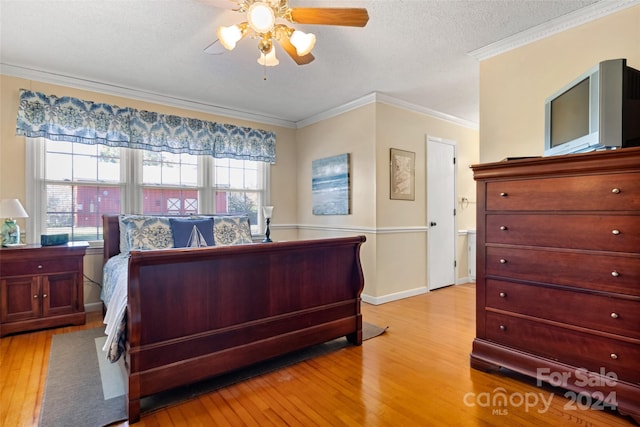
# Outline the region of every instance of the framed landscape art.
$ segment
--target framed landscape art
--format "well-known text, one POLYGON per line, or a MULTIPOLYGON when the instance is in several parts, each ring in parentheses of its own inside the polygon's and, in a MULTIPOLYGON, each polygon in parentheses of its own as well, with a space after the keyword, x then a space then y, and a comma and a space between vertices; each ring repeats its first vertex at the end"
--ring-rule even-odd
POLYGON ((349 154, 343 154, 335 156, 312 161, 312 211, 314 215, 346 215, 350 214, 350 175, 349 154))

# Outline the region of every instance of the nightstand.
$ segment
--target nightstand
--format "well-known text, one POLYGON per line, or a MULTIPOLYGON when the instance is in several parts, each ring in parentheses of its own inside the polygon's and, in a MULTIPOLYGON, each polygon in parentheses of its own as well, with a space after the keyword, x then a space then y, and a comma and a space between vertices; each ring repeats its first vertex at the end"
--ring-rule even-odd
POLYGON ((83 259, 88 244, 84 242, 74 242, 64 245, 43 247, 39 245, 27 245, 22 247, 0 248, 0 337, 14 333, 71 324, 76 325, 84 324, 86 320, 83 296, 83 259))

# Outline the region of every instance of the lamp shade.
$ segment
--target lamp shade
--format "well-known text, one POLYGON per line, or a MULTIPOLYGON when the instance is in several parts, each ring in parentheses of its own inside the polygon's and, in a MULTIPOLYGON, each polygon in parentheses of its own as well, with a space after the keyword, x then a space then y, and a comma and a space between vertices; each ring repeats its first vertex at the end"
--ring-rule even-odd
POLYGON ((263 206, 263 213, 265 218, 271 218, 272 216, 273 211, 274 207, 272 206, 263 206))
POLYGON ((272 46, 270 51, 267 54, 261 53, 260 56, 257 61, 260 65, 267 66, 275 66, 279 64, 279 60, 277 58, 275 54, 275 48, 272 46))
POLYGON ((316 39, 315 35, 311 33, 305 33, 296 29, 292 34, 290 38, 291 43, 296 49, 298 56, 304 56, 309 54, 315 45, 316 39))
POLYGON ((0 218, 27 218, 29 217, 27 213, 24 209, 19 200, 14 198, 15 199, 4 199, 0 200, 0 218))
POLYGON ((226 27, 222 26, 218 28, 217 33, 218 38, 220 42, 226 49, 231 50, 235 48, 237 42, 242 39, 243 35, 242 28, 238 25, 231 25, 233 26, 226 27))

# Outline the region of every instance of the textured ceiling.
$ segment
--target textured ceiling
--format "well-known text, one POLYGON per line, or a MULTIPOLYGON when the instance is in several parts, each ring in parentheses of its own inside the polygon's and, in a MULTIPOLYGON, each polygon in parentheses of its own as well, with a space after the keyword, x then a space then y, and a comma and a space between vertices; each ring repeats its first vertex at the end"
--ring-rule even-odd
POLYGON ((478 60, 468 53, 558 19, 607 3, 616 5, 619 1, 569 0, 484 0, 480 1, 402 0, 341 1, 337 0, 290 0, 290 6, 365 7, 371 19, 365 28, 307 25, 293 25, 299 29, 316 34, 315 62, 299 67, 281 50, 277 50, 281 65, 265 69, 257 63, 257 41, 248 39, 239 42, 235 50, 217 55, 206 54, 202 50, 216 39, 216 27, 240 22, 244 19, 238 12, 217 7, 226 0, 61 0, 55 1, 1 0, 1 69, 4 74, 23 76, 34 75, 97 86, 106 91, 123 89, 142 96, 162 95, 165 100, 190 101, 205 111, 212 110, 234 117, 243 116, 266 122, 295 123, 375 92, 473 124, 478 122, 478 60))

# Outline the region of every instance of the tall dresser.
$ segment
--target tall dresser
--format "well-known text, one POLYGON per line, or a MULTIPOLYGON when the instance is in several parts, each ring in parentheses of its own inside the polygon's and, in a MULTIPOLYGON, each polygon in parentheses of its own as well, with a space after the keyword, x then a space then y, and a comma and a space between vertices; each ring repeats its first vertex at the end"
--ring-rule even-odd
POLYGON ((513 160, 472 166, 477 186, 476 336, 471 355, 471 367, 483 370, 506 368, 561 387, 580 408, 616 407, 620 413, 630 415, 640 422, 640 147, 619 150, 540 158, 513 160))

